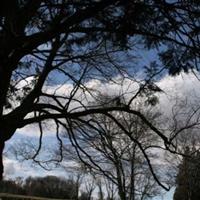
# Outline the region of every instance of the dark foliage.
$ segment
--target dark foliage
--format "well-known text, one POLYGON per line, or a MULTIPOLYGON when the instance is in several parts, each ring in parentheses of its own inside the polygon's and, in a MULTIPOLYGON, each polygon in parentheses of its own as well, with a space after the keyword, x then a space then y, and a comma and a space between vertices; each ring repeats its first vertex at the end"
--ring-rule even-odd
POLYGON ((197 152, 192 151, 188 148, 187 148, 185 153, 186 155, 187 156, 183 158, 182 162, 179 167, 179 171, 177 176, 177 180, 176 181, 177 185, 174 196, 174 200, 199 200, 200 198, 200 152, 197 151, 197 152))
POLYGON ((22 194, 22 195, 26 193, 23 187, 15 182, 16 181, 9 180, 5 180, 1 182, 0 183, 0 193, 7 193, 18 194, 22 194))
POLYGON ((65 179, 53 176, 48 176, 44 177, 29 177, 21 184, 17 183, 17 181, 7 180, 2 181, 0 184, 0 193, 21 194, 21 195, 34 196, 45 197, 50 198, 71 199, 77 199, 77 193, 76 188, 77 190, 76 184, 73 180, 69 179, 65 179))

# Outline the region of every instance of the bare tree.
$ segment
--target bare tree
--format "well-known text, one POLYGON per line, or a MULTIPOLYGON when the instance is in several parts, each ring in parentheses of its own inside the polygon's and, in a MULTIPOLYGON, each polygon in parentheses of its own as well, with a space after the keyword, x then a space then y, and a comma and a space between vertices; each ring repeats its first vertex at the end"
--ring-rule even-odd
MULTIPOLYGON (((145 125, 139 117, 134 117, 128 114, 124 115, 119 113, 115 115, 117 121, 121 123, 126 128, 127 132, 125 134, 116 123, 108 117, 106 117, 99 115, 94 115, 89 124, 92 128, 85 127, 83 124, 76 123, 72 126, 74 129, 71 135, 66 135, 71 141, 72 145, 76 143, 74 153, 71 152, 72 147, 64 148, 64 155, 66 155, 66 160, 70 159, 71 154, 76 155, 84 163, 89 173, 95 174, 100 176, 100 183, 102 184, 103 177, 114 183, 118 191, 119 196, 121 200, 141 200, 157 195, 158 189, 149 167, 148 162, 153 163, 154 158, 157 153, 155 150, 159 143, 159 137, 154 135, 149 127, 145 125)), ((150 111, 145 111, 145 115, 151 123, 155 123, 160 115, 159 112, 155 113, 146 107, 150 111)), ((160 175, 153 172, 156 177, 160 175)), ((137 106, 141 109, 141 105, 137 106)), ((103 181, 105 186, 106 186, 105 181, 103 181)))

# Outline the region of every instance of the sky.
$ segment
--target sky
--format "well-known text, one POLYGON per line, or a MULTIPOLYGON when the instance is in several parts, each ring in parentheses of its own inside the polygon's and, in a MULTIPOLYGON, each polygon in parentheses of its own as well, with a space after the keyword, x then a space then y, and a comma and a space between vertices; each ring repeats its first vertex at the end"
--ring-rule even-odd
POLYGON ((163 192, 163 194, 156 197, 151 200, 172 200, 173 199, 174 189, 175 188, 171 188, 169 192, 163 192))
MULTIPOLYGON (((156 84, 165 91, 159 97, 159 107, 163 112, 167 112, 172 109, 173 101, 178 97, 182 99, 187 99, 190 105, 197 103, 199 99, 200 95, 200 81, 192 74, 181 74, 175 77, 169 76, 167 75, 160 80, 156 84)), ((11 140, 6 143, 6 148, 4 160, 5 164, 5 178, 13 178, 19 176, 25 177, 30 176, 42 176, 49 175, 66 176, 67 172, 60 169, 60 168, 50 171, 46 171, 38 166, 26 161, 22 162, 17 161, 14 156, 9 156, 9 149, 12 145, 18 141, 24 140, 24 135, 30 139, 34 139, 38 134, 37 130, 34 126, 30 126, 22 129, 17 130, 17 132, 11 140)), ((130 87, 130 80, 125 80, 122 88, 117 85, 109 83, 101 83, 96 80, 93 80, 88 83, 91 87, 99 87, 101 91, 104 91, 106 87, 106 91, 112 91, 113 93, 117 93, 126 90, 134 91, 136 87, 134 84, 130 87)), ((165 193, 161 196, 156 197, 154 200, 171 200, 173 195, 174 187, 169 192, 165 193)), ((53 141, 52 129, 50 128, 47 132, 46 140, 47 144, 53 145, 50 141, 53 141)), ((71 86, 67 84, 64 88, 64 91, 71 86)), ((49 90, 50 90, 55 86, 50 86, 49 90)))

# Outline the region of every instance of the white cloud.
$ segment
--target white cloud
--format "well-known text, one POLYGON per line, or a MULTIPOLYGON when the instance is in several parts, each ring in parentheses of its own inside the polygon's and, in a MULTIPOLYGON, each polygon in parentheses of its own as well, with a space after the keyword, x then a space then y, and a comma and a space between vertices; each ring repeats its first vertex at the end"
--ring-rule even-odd
MULTIPOLYGON (((188 106, 197 102, 200 96, 200 83, 198 79, 192 74, 181 74, 181 75, 174 77, 169 76, 165 76, 164 78, 157 82, 157 84, 160 88, 164 90, 165 93, 159 94, 160 102, 159 106, 163 113, 169 113, 177 98, 183 98, 188 100, 188 106)), ((92 91, 94 92, 98 91, 104 94, 117 95, 126 93, 127 97, 134 94, 138 88, 138 84, 131 80, 127 79, 123 79, 122 83, 118 84, 113 82, 103 83, 97 80, 92 80, 87 83, 87 87, 94 90, 92 91)), ((16 177, 16 174, 20 172, 23 176, 32 175, 38 175, 37 169, 35 172, 32 168, 22 165, 15 160, 11 160, 5 159, 5 172, 6 176, 12 176, 12 172, 16 177)), ((66 84, 62 86, 58 85, 59 86, 48 86, 45 90, 49 93, 54 93, 56 90, 56 94, 60 95, 64 95, 69 94, 73 87, 71 84, 66 84)), ((35 125, 31 125, 25 127, 22 129, 17 130, 17 133, 24 136, 38 137, 39 133, 38 129, 35 125)), ((55 134, 55 127, 53 123, 49 123, 45 131, 46 136, 50 135, 55 134)), ((87 93, 85 94, 88 95, 87 100, 83 98, 83 101, 87 102, 92 100, 92 97, 87 93)), ((121 77, 117 77, 115 81, 119 81, 121 77)), ((10 144, 14 142, 15 137, 13 140, 9 141, 10 144)), ((76 95, 81 96, 80 91, 76 95)), ((40 174, 45 174, 45 172, 40 172, 40 174)))
POLYGON ((28 170, 31 169, 26 166, 25 168, 25 163, 21 163, 14 159, 6 158, 4 156, 4 177, 7 178, 24 177, 25 177, 29 174, 32 174, 32 170, 28 170))
MULTIPOLYGON (((39 127, 38 124, 31 124, 29 125, 28 125, 20 129, 17 129, 17 133, 24 136, 29 137, 39 137, 40 135, 39 127)), ((56 126, 54 122, 51 120, 48 121, 42 124, 43 130, 45 134, 44 135, 44 136, 55 135, 56 130, 56 126)))
POLYGON ((157 83, 160 88, 164 90, 166 95, 162 97, 168 97, 168 99, 182 98, 183 99, 187 98, 189 101, 190 102, 196 101, 197 98, 200 97, 200 89, 199 91, 200 86, 200 82, 195 75, 191 73, 187 74, 183 73, 179 75, 174 77, 170 76, 166 76, 157 83))
POLYGON ((4 158, 4 177, 7 179, 14 179, 17 177, 23 177, 25 178, 29 176, 35 177, 36 176, 44 176, 51 175, 63 177, 67 177, 69 174, 64 170, 59 169, 61 168, 54 169, 50 171, 48 171, 36 165, 34 165, 30 162, 20 162, 14 159, 6 158, 4 158))
MULTIPOLYGON (((192 114, 195 110, 199 109, 200 105, 199 99, 200 97, 200 82, 198 78, 192 74, 193 73, 188 74, 183 73, 179 75, 174 77, 168 75, 158 82, 157 83, 158 86, 162 89, 163 89, 164 93, 159 94, 159 107, 160 111, 164 114, 164 117, 173 118, 171 117, 175 114, 179 119, 182 119, 183 124, 185 119, 187 121, 187 117, 192 114)), ((199 112, 197 112, 195 116, 194 114, 193 121, 195 118, 199 112)))

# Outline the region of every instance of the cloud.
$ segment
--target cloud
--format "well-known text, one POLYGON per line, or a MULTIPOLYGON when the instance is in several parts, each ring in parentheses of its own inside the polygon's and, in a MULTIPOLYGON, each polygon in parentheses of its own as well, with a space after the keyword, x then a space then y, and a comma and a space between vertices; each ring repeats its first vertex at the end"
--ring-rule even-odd
POLYGON ((16 161, 11 160, 7 159, 4 160, 4 166, 5 164, 4 169, 5 167, 4 171, 4 175, 7 176, 13 176, 11 175, 16 174, 16 166, 15 165, 16 161))
POLYGON ((158 82, 157 83, 159 87, 165 91, 166 96, 171 99, 179 97, 180 98, 186 98, 191 102, 196 101, 197 98, 200 97, 200 89, 199 91, 200 86, 200 82, 198 78, 192 73, 184 74, 186 73, 182 73, 179 75, 174 77, 167 75, 169 76, 166 76, 158 82))
MULTIPOLYGON (((158 107, 165 115, 170 115, 172 107, 176 103, 177 99, 187 99, 187 106, 189 107, 192 105, 199 104, 198 100, 200 96, 200 81, 192 74, 180 74, 179 76, 173 77, 167 75, 162 79, 155 83, 165 92, 159 94, 159 103, 158 107)), ((93 94, 102 93, 102 94, 117 95, 125 94, 126 98, 130 98, 139 88, 139 84, 129 79, 123 79, 120 77, 116 77, 114 81, 103 83, 98 80, 91 80, 86 83, 87 87, 91 90, 93 94)), ((20 164, 15 159, 11 160, 7 159, 9 160, 5 160, 6 165, 5 170, 6 176, 10 176, 19 172, 24 176, 31 175, 37 175, 37 172, 31 168, 20 164)), ((50 94, 56 93, 58 95, 70 95, 70 93, 73 89, 73 84, 63 84, 65 85, 47 86, 45 91, 50 94)), ((39 136, 39 131, 38 127, 34 125, 30 125, 18 130, 17 129, 18 141, 23 140, 22 138, 27 136, 35 138, 39 136)), ((84 95, 82 94, 83 90, 79 90, 75 96, 85 104, 93 100, 93 96, 86 91, 84 91, 84 95)), ((46 124, 45 132, 45 136, 55 135, 55 127, 52 122, 46 124)), ((14 136, 8 143, 7 146, 13 144, 17 141, 17 137, 14 136)), ((72 102, 71 107, 72 108, 77 106, 81 104, 72 102)), ((49 139, 48 141, 50 144, 51 142, 49 139)), ((43 172, 40 173, 43 174, 43 172)))
MULTIPOLYGON (((174 77, 167 75, 156 84, 165 92, 158 95, 159 99, 159 109, 162 113, 164 116, 169 118, 173 116, 174 114, 178 117, 183 121, 196 110, 197 111, 200 107, 199 99, 200 97, 200 82, 197 76, 199 76, 196 71, 196 76, 192 73, 187 74, 183 73, 177 76, 174 77)), ((197 112, 192 119, 196 119, 194 117, 198 117, 199 112, 197 112)))
MULTIPOLYGON (((165 92, 163 93, 157 94, 159 98, 159 103, 158 107, 162 113, 169 116, 170 115, 173 107, 179 100, 179 104, 182 101, 187 101, 188 106, 195 105, 199 105, 198 100, 200 96, 200 82, 192 73, 188 74, 183 73, 174 77, 167 75, 162 79, 155 83, 165 92)), ((96 97, 100 94, 114 96, 119 96, 124 95, 127 100, 131 98, 139 89, 139 81, 137 82, 133 80, 119 76, 111 81, 103 83, 100 81, 95 79, 88 81, 85 85, 88 91, 81 88, 75 93, 74 99, 77 99, 79 101, 71 101, 69 108, 69 110, 75 109, 76 110, 83 109, 83 105, 87 105, 95 100, 96 97)), ((71 94, 74 88, 73 84, 67 83, 66 84, 60 85, 46 86, 43 91, 49 94, 55 94, 61 96, 70 97, 71 94)), ((33 124, 17 130, 18 133, 26 136, 33 137, 39 137, 39 128, 37 124, 33 124)), ((46 136, 50 135, 55 134, 56 127, 52 120, 48 120, 50 121, 43 125, 46 136)), ((40 101, 47 103, 57 104, 51 98, 51 100, 44 98, 40 101)), ((60 103, 64 105, 69 100, 61 98, 60 103)))
MULTIPOLYGON (((28 125, 20 129, 17 129, 16 133, 27 137, 38 137, 40 136, 40 132, 38 124, 31 124, 29 125, 28 125)), ((46 136, 55 135, 56 130, 56 126, 54 122, 51 120, 46 121, 48 122, 43 123, 43 125, 42 126, 45 134, 43 135, 46 136)))
POLYGON ((7 179, 11 178, 12 179, 16 178, 17 177, 26 177, 33 174, 33 175, 36 174, 33 169, 32 167, 31 169, 31 167, 27 165, 27 163, 18 162, 17 160, 5 157, 4 158, 4 177, 7 179))

